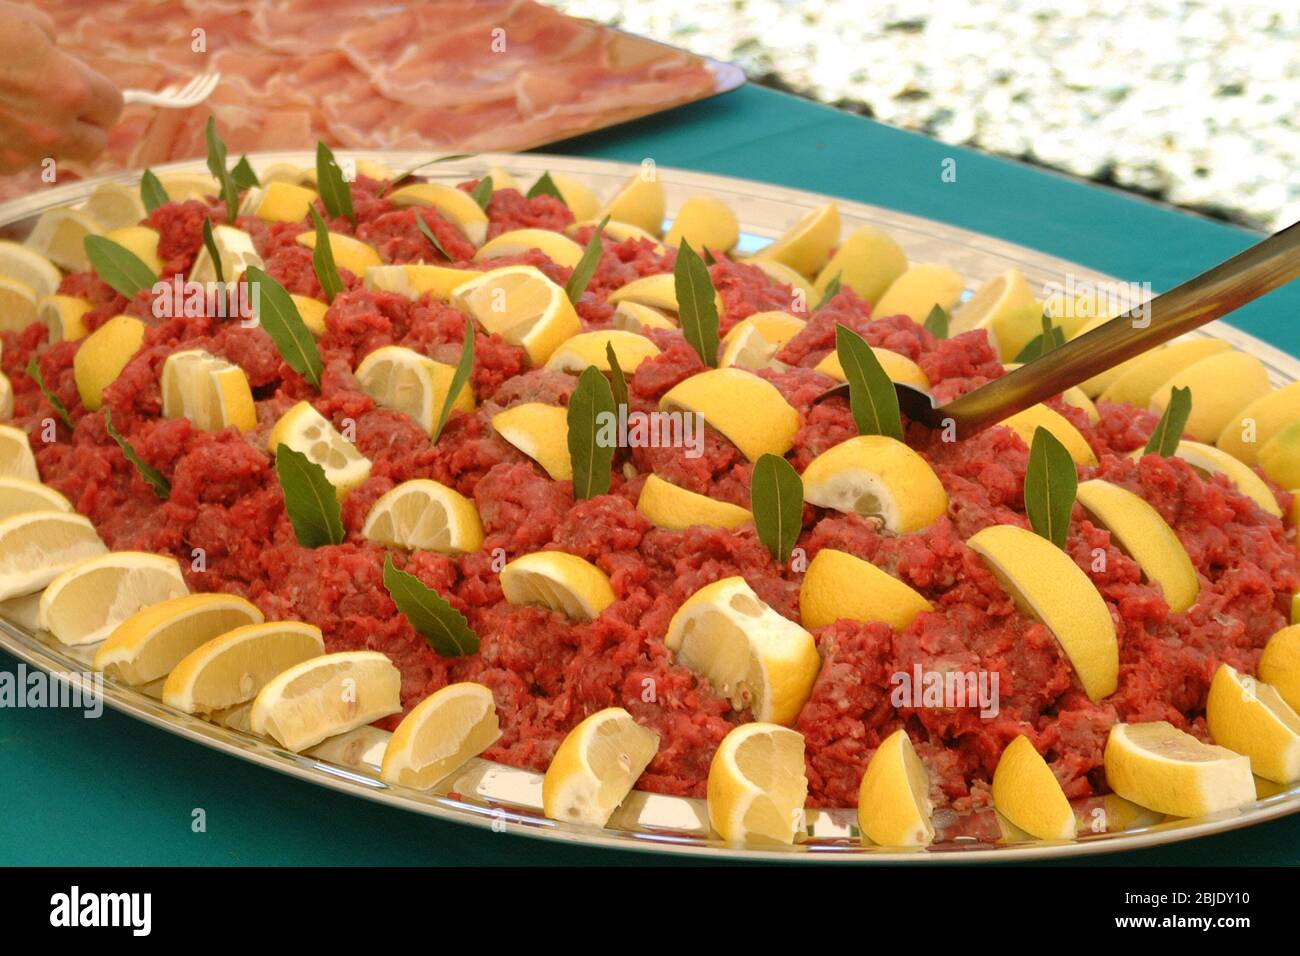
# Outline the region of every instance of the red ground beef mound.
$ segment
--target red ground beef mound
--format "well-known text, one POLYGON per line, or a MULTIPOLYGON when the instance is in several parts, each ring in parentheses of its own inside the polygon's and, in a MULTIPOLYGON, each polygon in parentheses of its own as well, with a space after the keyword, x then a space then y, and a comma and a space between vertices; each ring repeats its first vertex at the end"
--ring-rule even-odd
MULTIPOLYGON (((93 521, 110 547, 160 551, 180 558, 191 588, 245 594, 270 617, 308 620, 322 627, 328 649, 369 648, 387 653, 401 671, 404 709, 451 681, 479 680, 493 691, 504 733, 487 757, 541 771, 571 727, 598 708, 620 705, 661 736, 660 750, 639 785, 660 793, 702 795, 712 752, 731 727, 748 718, 672 658, 662 640, 674 611, 700 586, 739 574, 778 612, 797 620, 800 573, 773 562, 753 529, 669 531, 652 526, 634 505, 648 471, 692 491, 748 506, 751 465, 725 437, 708 427, 698 458, 677 447, 620 452, 609 494, 582 502, 491 429, 491 414, 522 401, 567 405, 575 377, 530 367, 523 349, 476 330, 472 414, 453 413, 436 446, 414 421, 377 405, 358 388, 352 369, 375 348, 396 343, 453 364, 463 348, 466 317, 442 302, 366 290, 352 274, 328 311, 318 346, 326 369, 318 392, 283 362, 265 330, 207 318, 155 319, 147 291, 129 302, 89 272, 65 277, 60 291, 91 300, 90 328, 125 310, 146 319, 146 343, 103 396, 119 430, 172 485, 169 499, 159 500, 106 434, 103 415, 82 408, 71 370, 78 342, 47 343, 43 326, 3 333, 3 369, 14 385, 17 423, 29 431, 42 477, 93 521), (385 551, 359 533, 372 503, 396 484, 419 476, 441 481, 475 500, 486 533, 482 551, 462 556, 392 551, 395 563, 446 595, 481 637, 478 654, 440 658, 398 612, 381 584, 385 551), (343 502, 346 543, 309 550, 297 545, 264 441, 277 417, 301 398, 355 437, 373 471, 343 502), (257 398, 258 426, 248 433, 199 433, 186 420, 160 420, 159 373, 168 354, 203 348, 242 366, 257 398), (548 547, 580 555, 607 572, 618 600, 592 623, 505 602, 497 576, 503 560, 548 547), (74 423, 69 430, 23 369, 31 357, 74 423)), ((1076 506, 1066 549, 1091 578, 1116 618, 1121 666, 1117 693, 1097 703, 1088 700, 1051 633, 1021 613, 965 540, 994 522, 1027 526, 1022 494, 1029 449, 1014 433, 996 426, 958 444, 911 426, 908 441, 931 464, 949 493, 949 511, 922 532, 894 537, 870 519, 807 507, 798 546, 808 559, 829 546, 867 559, 922 593, 934 606, 903 631, 843 619, 815 632, 823 666, 796 726, 806 739, 811 804, 852 806, 866 762, 885 735, 905 727, 930 772, 936 803, 959 808, 987 804, 989 778, 1006 743, 1023 733, 1044 753, 1072 799, 1105 792, 1101 750, 1113 722, 1164 719, 1204 737, 1204 702, 1210 678, 1221 661, 1253 673, 1266 638, 1286 623, 1289 595, 1300 587, 1295 535, 1220 478, 1207 478, 1177 459, 1126 457, 1147 440, 1156 416, 1128 406, 1101 403, 1099 423, 1055 399, 1050 404, 1076 424, 1100 459, 1080 476, 1105 478, 1146 498, 1174 528, 1200 575, 1200 597, 1187 613, 1171 614, 1157 586, 1076 506), (916 668, 997 674, 999 713, 894 705, 891 677, 916 668)), ((777 355, 783 366, 761 372, 800 414, 790 459, 797 469, 856 431, 844 397, 816 401, 833 381, 811 369, 834 348, 837 323, 918 363, 944 400, 1004 373, 982 331, 941 341, 902 315, 873 318, 868 304, 844 288, 777 355)), ((360 177, 353 187, 356 221, 333 217, 329 227, 373 244, 386 262, 444 261, 415 225, 420 215, 459 266, 482 268, 457 228, 432 209, 399 209, 381 194, 386 184, 360 177)), ((641 276, 672 272, 676 252, 645 240, 606 243, 577 310, 586 329, 609 326, 608 293, 641 276)), ((758 310, 805 313, 792 290, 751 266, 722 258, 709 269, 722 303, 722 333, 758 310)), ((321 295, 308 250, 294 240, 309 223, 267 223, 241 216, 271 274, 293 293, 321 295)), ((651 412, 668 389, 705 366, 676 330, 650 334, 662 351, 628 377, 632 409, 651 412)), ((221 203, 165 204, 150 215, 168 271, 189 269, 199 250, 204 216, 225 220, 221 203)), ((563 202, 497 190, 487 208, 490 236, 518 228, 564 229, 573 219, 563 202)), ((561 283, 571 271, 534 252, 509 260, 533 264, 561 283)))

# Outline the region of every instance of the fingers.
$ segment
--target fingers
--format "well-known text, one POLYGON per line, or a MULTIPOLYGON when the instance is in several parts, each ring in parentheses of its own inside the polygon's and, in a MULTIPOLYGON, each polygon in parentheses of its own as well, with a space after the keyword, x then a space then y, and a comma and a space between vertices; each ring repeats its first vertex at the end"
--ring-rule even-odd
POLYGON ((75 160, 90 160, 102 153, 107 144, 107 132, 103 127, 78 120, 71 127, 55 151, 60 158, 75 160))
POLYGON ((25 18, 43 32, 51 40, 55 39, 56 28, 53 19, 43 11, 30 6, 23 7, 25 18))
POLYGON ((116 123, 123 109, 122 95, 112 81, 83 63, 74 60, 84 83, 84 89, 77 115, 79 119, 106 129, 116 123))

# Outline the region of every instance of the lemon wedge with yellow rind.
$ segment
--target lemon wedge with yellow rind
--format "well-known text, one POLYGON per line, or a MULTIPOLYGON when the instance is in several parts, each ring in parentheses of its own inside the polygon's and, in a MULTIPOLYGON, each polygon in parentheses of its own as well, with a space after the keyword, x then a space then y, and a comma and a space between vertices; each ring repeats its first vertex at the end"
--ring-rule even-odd
POLYGON ((306 456, 310 460, 323 468, 326 477, 334 486, 340 498, 369 477, 371 462, 358 451, 355 446, 336 430, 332 424, 304 400, 295 405, 282 415, 270 432, 267 443, 268 451, 274 456, 279 445, 284 444, 306 456))
MULTIPOLYGON (((383 346, 368 354, 356 368, 355 377, 360 388, 381 406, 403 413, 419 424, 431 436, 456 372, 454 367, 434 360, 409 348, 390 345, 383 346)), ((452 406, 454 410, 470 414, 476 406, 469 382, 464 382, 452 406)))
POLYGON ((801 626, 785 618, 761 600, 741 576, 721 579, 696 591, 673 616, 664 639, 665 646, 675 654, 677 662, 707 679, 720 696, 727 698, 735 711, 751 710, 756 720, 785 725, 793 724, 805 704, 822 664, 812 635, 801 626))
MULTIPOLYGON (((927 376, 917 363, 894 351, 872 346, 871 350, 891 381, 911 385, 923 390, 929 390, 931 384, 927 376)), ((837 351, 832 350, 815 366, 815 370, 842 382, 847 380, 837 351)))
POLYGON ((383 544, 413 550, 425 550, 443 553, 470 553, 482 547, 483 531, 479 515, 474 503, 453 489, 431 479, 412 479, 396 485, 378 499, 370 509, 361 531, 363 538, 383 544))
POLYGON ((34 511, 54 511, 73 512, 72 505, 65 497, 55 490, 35 480, 4 476, 0 476, 0 519, 34 511))
POLYGON ((83 340, 75 354, 73 364, 74 378, 82 404, 88 411, 96 411, 102 406, 103 391, 116 380, 126 365, 142 345, 146 328, 142 320, 126 315, 120 315, 110 319, 83 340))
POLYGON ((9 378, 0 372, 0 421, 10 420, 13 416, 14 410, 14 399, 12 386, 9 378))
POLYGON ((62 280, 59 268, 45 256, 27 246, 8 240, 0 240, 0 277, 17 281, 29 288, 40 298, 55 294, 62 280))
POLYGON ((949 500, 941 482, 924 458, 903 443, 887 436, 861 435, 836 445, 814 458, 802 474, 805 502, 819 507, 880 518, 886 529, 895 534, 904 534, 925 529, 946 512, 949 500))
POLYGON ((641 363, 660 354, 660 349, 649 339, 642 335, 632 332, 617 330, 602 330, 579 333, 559 345, 547 361, 545 368, 577 374, 592 366, 607 374, 611 369, 606 350, 607 345, 612 348, 623 372, 627 375, 633 374, 641 363))
POLYGON ((1043 307, 1036 301, 1024 276, 1017 269, 1009 269, 988 279, 967 301, 957 306, 953 312, 949 332, 952 337, 976 329, 985 329, 990 335, 1003 360, 1011 361, 1035 338, 1041 334, 1043 307))
POLYGON ((724 368, 735 367, 751 371, 773 366, 776 355, 785 345, 805 328, 806 322, 780 310, 755 313, 738 322, 723 338, 720 344, 719 365, 724 368))
POLYGON ((165 172, 157 174, 159 181, 170 202, 182 202, 196 198, 201 199, 214 198, 220 195, 221 187, 214 177, 205 173, 183 172, 165 172))
POLYGON ((94 188, 82 206, 82 210, 88 214, 105 230, 110 230, 139 224, 148 214, 144 206, 138 189, 122 183, 112 182, 104 182, 94 188))
POLYGON ((857 815, 860 830, 864 838, 878 845, 896 847, 922 847, 931 844, 935 834, 931 818, 933 808, 929 795, 928 775, 905 730, 899 729, 884 740, 870 759, 860 784, 857 815))
POLYGON ((739 224, 732 210, 721 200, 708 196, 695 196, 686 200, 678 211, 664 239, 665 244, 672 247, 679 247, 684 239, 696 250, 709 249, 724 253, 732 249, 739 238, 739 224))
POLYGON ((165 418, 186 418, 199 430, 211 432, 232 426, 241 431, 248 431, 255 427, 257 421, 255 405, 246 375, 239 366, 199 349, 172 352, 164 363, 161 377, 162 413, 165 418))
POLYGON ((501 736, 498 716, 491 690, 479 683, 463 682, 445 686, 425 699, 408 713, 393 732, 384 753, 380 776, 385 783, 423 790, 431 788, 495 743, 501 736))
MULTIPOLYGON (((366 243, 346 235, 330 232, 328 236, 329 244, 336 266, 345 269, 359 277, 363 277, 369 268, 382 265, 382 259, 377 251, 366 243)), ((295 237, 295 242, 315 251, 317 239, 315 231, 307 231, 295 237)))
POLYGON ((1070 840, 1076 833, 1076 818, 1059 782, 1044 759, 1025 736, 1019 735, 1003 752, 993 775, 992 794, 995 808, 1017 827, 1032 836, 1044 840, 1070 840))
POLYGON ((558 265, 573 269, 583 256, 583 248, 571 239, 554 231, 538 228, 524 228, 505 232, 486 242, 473 256, 473 260, 479 262, 498 258, 517 256, 537 249, 558 265))
POLYGON ((684 489, 650 473, 646 478, 637 501, 637 509, 658 527, 679 531, 697 525, 731 530, 753 521, 753 515, 745 508, 684 489))
POLYGON ((600 214, 594 217, 598 219, 608 216, 611 220, 628 223, 656 236, 661 234, 666 208, 666 199, 662 185, 651 172, 643 168, 624 185, 600 214))
MULTIPOLYGON (((1264 481, 1250 468, 1231 455, 1215 447, 1190 440, 1184 440, 1179 443, 1175 455, 1199 471, 1206 474, 1221 474, 1241 493, 1252 499, 1263 511, 1276 517, 1282 517, 1281 509, 1275 497, 1264 481)), ((1142 457, 1142 448, 1132 453, 1135 458, 1142 457)))
POLYGON ((54 293, 38 301, 38 319, 44 323, 49 331, 48 340, 51 344, 61 341, 74 341, 85 337, 87 333, 83 319, 84 315, 93 308, 92 303, 82 298, 54 293))
POLYGON ((214 225, 213 230, 213 246, 217 252, 217 259, 215 264, 206 242, 201 247, 190 270, 189 279, 195 283, 210 283, 218 281, 217 264, 221 266, 221 276, 226 283, 234 283, 251 267, 264 268, 265 264, 257 250, 251 235, 245 231, 229 225, 214 225))
POLYGON ((11 425, 0 424, 0 477, 26 480, 30 482, 39 482, 40 478, 26 431, 11 425))
POLYGON ((1217 447, 1249 466, 1256 465, 1264 447, 1278 434, 1300 420, 1300 382, 1294 382, 1279 389, 1271 390, 1244 407, 1227 423, 1214 441, 1217 447))
POLYGON ((542 786, 543 812, 550 819, 602 827, 627 796, 658 750, 659 738, 654 732, 637 724, 627 711, 617 706, 593 713, 571 730, 557 750, 545 774, 542 786))
POLYGON ((146 552, 124 551, 104 554, 84 561, 64 571, 49 583, 42 594, 39 609, 39 625, 65 645, 80 645, 97 643, 107 637, 124 620, 143 608, 188 593, 177 561, 171 557, 146 552))
MULTIPOLYGON (((1183 369, 1204 358, 1231 349, 1229 343, 1218 339, 1201 338, 1180 341, 1143 353, 1123 365, 1123 373, 1114 378, 1098 396, 1098 401, 1133 404, 1141 408, 1147 407, 1157 390, 1183 369)), ((1080 386, 1091 395, 1089 381, 1080 386)), ((1212 439, 1217 436, 1217 431, 1215 435, 1196 436, 1212 439)))
POLYGON ((560 193, 563 201, 569 209, 577 222, 599 219, 600 201, 594 191, 584 183, 573 177, 559 173, 550 173, 551 179, 560 193))
POLYGON ((313 203, 319 198, 316 191, 298 184, 282 181, 270 181, 264 186, 258 202, 252 213, 258 219, 268 222, 300 222, 307 218, 313 203))
MULTIPOLYGON (((1294 494, 1296 489, 1300 489, 1300 419, 1297 420, 1271 437, 1259 452, 1257 462, 1268 478, 1294 494)), ((1293 510, 1300 506, 1293 501, 1293 510)))
POLYGON ((463 190, 445 185, 430 183, 417 183, 397 188, 386 196, 398 207, 413 206, 434 207, 461 230, 468 240, 476 247, 485 241, 489 218, 473 197, 463 190))
POLYGON ((325 316, 329 308, 329 304, 321 300, 298 294, 290 294, 290 297, 298 311, 304 323, 312 334, 318 337, 326 331, 325 316))
POLYGON ((875 303, 893 282, 907 270, 908 264, 906 256, 894 240, 881 231, 871 226, 861 226, 848 236, 817 275, 814 295, 808 300, 811 307, 821 300, 833 280, 838 278, 842 287, 851 289, 866 302, 875 303))
POLYGON ((572 480, 572 459, 569 451, 567 413, 565 408, 534 402, 512 406, 492 416, 491 423, 494 430, 508 443, 538 463, 553 480, 572 480))
POLYGON ((754 267, 764 273, 773 282, 789 286, 791 291, 791 304, 790 311, 808 313, 820 302, 821 296, 813 282, 783 263, 768 258, 750 258, 743 261, 745 265, 754 267))
MULTIPOLYGON (((679 312, 674 275, 670 273, 658 273, 639 278, 625 284, 608 295, 607 302, 615 306, 632 303, 675 314, 679 312)), ((723 310, 720 296, 715 294, 715 300, 720 316, 723 310)))
POLYGON ((476 320, 487 333, 498 335, 507 342, 523 347, 534 365, 543 365, 559 345, 582 331, 580 321, 565 291, 533 266, 505 266, 485 273, 458 286, 451 294, 451 304, 476 320))
POLYGON ((878 318, 903 314, 919 324, 923 323, 936 305, 950 313, 964 290, 965 284, 961 275, 948 266, 934 263, 921 263, 911 266, 893 281, 873 306, 872 317, 878 318))
POLYGON ((0 331, 20 331, 39 320, 39 310, 37 292, 21 280, 0 276, 0 331))
POLYGON ((1165 721, 1132 724, 1116 723, 1110 730, 1104 753, 1105 781, 1114 792, 1140 806, 1176 817, 1199 817, 1247 805, 1254 801, 1256 792, 1249 758, 1221 746, 1206 744, 1165 721))
POLYGON ((801 827, 807 786, 803 735, 772 723, 753 722, 739 725, 727 734, 714 754, 707 779, 707 809, 711 827, 725 842, 737 844, 792 844, 801 827))
POLYGON ((753 259, 763 259, 775 261, 787 266, 806 278, 814 277, 825 267, 831 256, 831 251, 839 241, 841 226, 838 208, 834 203, 828 203, 807 212, 791 229, 754 255, 753 259))
POLYGON ((679 328, 677 323, 662 311, 647 305, 625 301, 618 304, 611 322, 613 328, 639 334, 643 334, 651 330, 671 330, 679 328))
POLYGON ((84 561, 106 553, 107 549, 88 519, 81 515, 60 510, 23 512, 0 520, 0 601, 40 591, 65 571, 84 561))
POLYGON ((1249 757, 1251 770, 1256 775, 1277 783, 1290 784, 1300 779, 1300 717, 1273 686, 1240 673, 1223 662, 1214 675, 1207 700, 1207 725, 1214 742, 1249 757))
POLYGON ((1034 434, 1039 427, 1045 428, 1066 448, 1075 464, 1082 466, 1096 463, 1096 456, 1086 438, 1067 418, 1044 404, 1037 404, 1019 412, 997 423, 1013 431, 1031 448, 1034 434))
POLYGON ((1194 399, 1184 429, 1187 434, 1209 440, 1215 439, 1244 408, 1271 391, 1267 370, 1259 359, 1244 352, 1226 351, 1205 357, 1178 371, 1156 389, 1151 396, 1149 406, 1152 411, 1162 414, 1170 400, 1173 388, 1190 387, 1194 399), (1224 383, 1231 383, 1229 387, 1223 387, 1224 383))
POLYGON ((680 382, 663 395, 660 401, 660 410, 701 414, 705 422, 731 441, 751 462, 767 453, 783 455, 791 448, 800 423, 799 413, 789 404, 775 386, 751 372, 736 368, 718 368, 699 373, 680 382))
POLYGON ((1273 686, 1287 703, 1294 709, 1300 709, 1300 623, 1295 612, 1298 604, 1293 596, 1292 624, 1277 631, 1268 641, 1259 662, 1258 668, 1261 679, 1273 686))
MULTIPOLYGON (((91 267, 85 250, 84 241, 87 236, 102 234, 102 227, 85 211, 67 207, 59 207, 41 213, 26 242, 27 248, 68 272, 86 271, 91 267)), ((49 289, 42 294, 48 294, 55 290, 49 289)))
POLYGON ((863 622, 882 621, 897 630, 904 630, 918 614, 934 610, 932 604, 915 590, 880 568, 849 553, 831 548, 820 549, 807 567, 800 590, 800 619, 807 628, 821 628, 843 618, 863 622))
POLYGON ((1026 529, 1010 525, 994 525, 981 530, 969 538, 966 544, 979 554, 1021 610, 1039 620, 1053 633, 1090 699, 1096 701, 1113 694, 1118 682, 1119 656, 1115 624, 1107 605, 1091 580, 1067 554, 1050 541, 1026 529))
POLYGON ((161 237, 158 231, 150 227, 141 225, 129 225, 106 232, 105 237, 121 246, 133 254, 148 267, 155 277, 159 276, 164 265, 158 254, 158 248, 161 237))
MULTIPOLYGON (((631 224, 611 220, 605 224, 602 234, 604 240, 619 243, 629 240, 644 240, 650 243, 658 254, 664 254, 665 247, 654 234, 631 224)), ((600 220, 589 218, 577 220, 564 228, 565 235, 575 239, 581 229, 599 227, 600 220)))
POLYGON ((447 301, 454 289, 471 279, 482 275, 480 271, 418 263, 412 264, 372 266, 366 270, 364 277, 364 288, 397 293, 416 301, 427 292, 432 298, 447 301))
POLYGON ((500 582, 506 601, 517 606, 539 605, 561 613, 574 620, 593 620, 617 598, 606 574, 592 563, 578 556, 559 551, 540 551, 523 555, 506 564, 500 575, 500 582))

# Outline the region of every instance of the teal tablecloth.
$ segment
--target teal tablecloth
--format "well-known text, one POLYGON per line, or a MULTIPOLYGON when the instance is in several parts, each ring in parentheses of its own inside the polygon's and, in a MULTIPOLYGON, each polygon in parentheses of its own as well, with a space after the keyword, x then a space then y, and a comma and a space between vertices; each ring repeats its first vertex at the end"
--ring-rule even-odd
MULTIPOLYGON (((570 848, 433 821, 310 786, 202 748, 112 712, 91 721, 72 711, 0 709, 0 864, 609 864, 653 862, 653 857, 570 848), (190 825, 196 808, 206 811, 206 833, 193 833, 190 825)), ((803 188, 923 215, 1037 248, 1120 277, 1166 288, 1253 242, 1253 234, 1003 160, 990 158, 766 90, 749 87, 726 97, 561 145, 556 151, 628 161, 651 157, 658 163, 803 188), (957 182, 940 181, 941 161, 957 158, 957 182)), ((1097 864, 1300 864, 1300 815, 1240 832, 1143 852, 1097 858, 1097 864)), ((1300 352, 1300 287, 1291 287, 1236 314, 1234 323, 1286 350, 1300 352)), ((13 671, 15 661, 0 653, 0 669, 13 671)))

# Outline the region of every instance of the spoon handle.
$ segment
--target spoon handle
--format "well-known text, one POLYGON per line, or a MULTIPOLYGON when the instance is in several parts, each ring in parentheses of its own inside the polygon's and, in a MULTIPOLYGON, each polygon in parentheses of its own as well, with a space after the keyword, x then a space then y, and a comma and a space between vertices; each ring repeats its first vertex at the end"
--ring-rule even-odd
POLYGON ((962 396, 938 410, 940 416, 953 419, 959 433, 966 434, 1000 420, 1078 384, 1129 359, 1222 316, 1300 276, 1300 223, 1296 223, 1191 279, 1001 377, 962 396))

